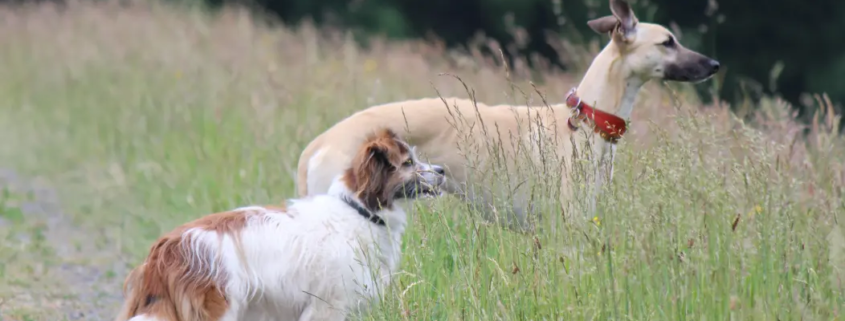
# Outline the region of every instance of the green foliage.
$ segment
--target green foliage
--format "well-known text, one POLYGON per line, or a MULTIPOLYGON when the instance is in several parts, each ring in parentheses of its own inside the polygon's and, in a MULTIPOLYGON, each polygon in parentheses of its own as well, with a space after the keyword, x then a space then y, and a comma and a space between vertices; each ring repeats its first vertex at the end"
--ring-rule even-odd
MULTIPOLYGON (((767 1, 762 6, 758 0, 707 1, 647 0, 630 0, 640 19, 668 25, 673 23, 684 36, 682 40, 685 45, 719 58, 727 71, 722 88, 705 90, 701 88, 700 93, 716 94, 735 103, 749 96, 757 100, 763 95, 780 94, 803 110, 809 106, 799 103, 804 92, 826 92, 837 102, 845 101, 845 87, 838 85, 845 68, 845 42, 834 41, 845 28, 845 1, 821 0, 808 5, 792 0, 767 1), (778 63, 784 66, 775 90, 769 87, 769 73, 778 63)), ((504 52, 510 56, 538 53, 557 63, 561 63, 546 41, 546 32, 551 31, 572 39, 594 40, 600 38, 585 26, 588 19, 610 14, 607 0, 361 0, 352 2, 332 0, 259 0, 255 3, 290 23, 298 23, 303 17, 314 17, 322 24, 341 26, 370 34, 384 34, 393 37, 423 38, 433 34, 452 46, 462 47, 479 31, 505 45, 519 41, 513 32, 513 25, 523 28, 530 38, 520 50, 504 52)))
MULTIPOLYGON (((293 196, 293 176, 302 147, 320 132, 351 113, 377 103, 435 95, 434 87, 445 96, 468 96, 462 85, 438 72, 458 73, 484 103, 541 103, 538 95, 523 96, 514 87, 533 92, 525 76, 509 82, 502 67, 479 60, 463 60, 428 44, 372 41, 365 51, 343 35, 302 25, 296 30, 255 26, 248 16, 230 8, 213 15, 149 4, 114 7, 110 4, 75 3, 59 13, 44 7, 0 12, 13 21, 0 31, 0 137, 8 137, 0 147, 1 164, 48 181, 56 190, 68 220, 44 229, 41 216, 13 214, 15 225, 0 226, 0 292, 3 316, 62 321, 59 309, 45 308, 65 295, 92 290, 56 273, 70 259, 97 266, 86 258, 41 254, 43 248, 61 247, 72 236, 89 244, 98 239, 107 245, 87 254, 101 256, 102 261, 139 264, 155 238, 184 222, 204 214, 250 204, 274 204, 293 196), (18 240, 21 231, 31 231, 32 244, 18 240), (54 239, 61 230, 67 238, 54 239)), ((598 217, 583 217, 583 199, 561 200, 538 199, 546 224, 541 232, 520 234, 490 223, 452 198, 417 203, 405 238, 401 272, 384 300, 364 320, 558 320, 562 319, 709 320, 841 320, 845 303, 845 242, 841 232, 845 211, 845 146, 836 135, 840 123, 821 95, 814 105, 821 111, 806 135, 790 115, 789 105, 767 96, 752 104, 757 111, 747 124, 719 106, 703 107, 689 86, 647 86, 635 108, 633 127, 620 146, 614 181, 602 195, 598 217)), ((547 80, 537 88, 549 102, 560 102, 579 75, 533 71, 547 80)), ((532 179, 556 185, 554 173, 528 169, 532 179)), ((127 270, 115 269, 115 285, 102 280, 116 296, 127 270)), ((15 195, 3 198, 2 218, 19 206, 15 195)), ((520 62, 509 69, 510 75, 529 75, 520 62)), ((114 303, 102 315, 112 316, 119 303, 114 303)), ((575 173, 573 182, 586 182, 575 173)))

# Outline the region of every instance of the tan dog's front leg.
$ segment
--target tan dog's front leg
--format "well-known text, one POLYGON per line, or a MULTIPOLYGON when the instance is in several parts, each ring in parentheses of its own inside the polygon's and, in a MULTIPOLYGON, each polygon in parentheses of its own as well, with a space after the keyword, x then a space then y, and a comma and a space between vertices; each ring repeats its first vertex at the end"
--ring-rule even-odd
POLYGON ((343 310, 344 306, 337 307, 319 299, 315 299, 309 304, 305 308, 298 321, 342 321, 346 320, 347 315, 346 311, 343 310))
POLYGON ((615 159, 617 149, 617 145, 615 144, 610 144, 610 151, 609 170, 609 176, 608 183, 613 182, 613 178, 615 159))
POLYGON ((616 145, 608 143, 602 140, 596 143, 594 163, 595 169, 594 175, 593 188, 590 193, 589 218, 597 216, 597 200, 604 184, 612 181, 613 173, 613 163, 615 159, 616 145))

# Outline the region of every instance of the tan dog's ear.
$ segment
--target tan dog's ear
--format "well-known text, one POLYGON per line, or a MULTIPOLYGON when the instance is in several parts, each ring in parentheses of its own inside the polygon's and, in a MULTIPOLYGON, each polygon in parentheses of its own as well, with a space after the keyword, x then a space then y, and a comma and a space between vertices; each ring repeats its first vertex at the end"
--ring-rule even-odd
POLYGON ((612 33, 613 39, 621 43, 631 43, 634 39, 636 26, 638 20, 630 6, 625 0, 610 0, 610 8, 613 14, 594 19, 586 22, 591 29, 600 34, 612 33))
POLYGON ((605 34, 609 33, 614 30, 619 23, 619 20, 615 16, 610 15, 606 16, 587 21, 588 26, 597 33, 601 34, 605 34))
POLYGON ((629 4, 624 0, 610 0, 610 8, 613 14, 617 19, 620 25, 614 34, 614 38, 625 43, 633 42, 638 20, 629 4))

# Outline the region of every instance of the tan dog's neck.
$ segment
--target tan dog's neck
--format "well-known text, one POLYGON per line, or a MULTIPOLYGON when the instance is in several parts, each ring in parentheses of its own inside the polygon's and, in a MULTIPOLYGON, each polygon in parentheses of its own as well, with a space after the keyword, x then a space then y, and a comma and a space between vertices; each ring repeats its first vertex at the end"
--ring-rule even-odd
POLYGON ((646 81, 633 73, 630 69, 626 67, 624 57, 615 43, 611 41, 604 48, 594 59, 577 89, 577 95, 586 103, 600 110, 612 113, 626 120, 630 118, 637 94, 646 81))

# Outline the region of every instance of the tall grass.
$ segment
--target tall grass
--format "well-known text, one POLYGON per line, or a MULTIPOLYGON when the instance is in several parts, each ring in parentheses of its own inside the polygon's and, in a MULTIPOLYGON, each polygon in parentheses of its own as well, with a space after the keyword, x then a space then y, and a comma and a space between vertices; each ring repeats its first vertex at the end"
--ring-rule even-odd
MULTIPOLYGON (((459 76, 478 100, 488 103, 558 103, 581 75, 529 69, 520 61, 507 70, 492 58, 450 51, 435 43, 370 41, 365 51, 342 32, 315 28, 306 23, 294 29, 258 23, 246 11, 230 8, 215 14, 148 3, 125 5, 106 3, 73 3, 64 9, 43 5, 0 9, 0 138, 0 164, 49 179, 58 189, 63 202, 79 227, 105 234, 103 249, 122 252, 133 265, 141 261, 153 239, 181 223, 204 214, 250 204, 279 203, 294 196, 293 179, 299 152, 313 137, 347 115, 373 104, 435 95, 468 97, 467 89, 453 77, 438 76, 442 71, 459 76)), ((361 318, 372 320, 525 320, 593 319, 680 320, 841 320, 845 303, 845 243, 842 236, 845 145, 837 134, 839 119, 823 96, 818 96, 818 115, 809 126, 795 122, 790 106, 776 98, 764 98, 750 118, 736 119, 725 105, 701 106, 689 86, 649 84, 638 100, 630 133, 620 144, 612 182, 602 194, 597 217, 584 218, 582 198, 568 200, 540 199, 543 231, 522 234, 492 223, 454 198, 417 203, 404 243, 403 270, 384 301, 361 318)), ((524 167, 520 173, 547 181, 539 189, 554 189, 559 175, 572 175, 582 188, 587 181, 582 172, 566 173, 524 167)), ((588 62, 598 47, 574 48, 558 38, 552 40, 571 61, 588 62)))

